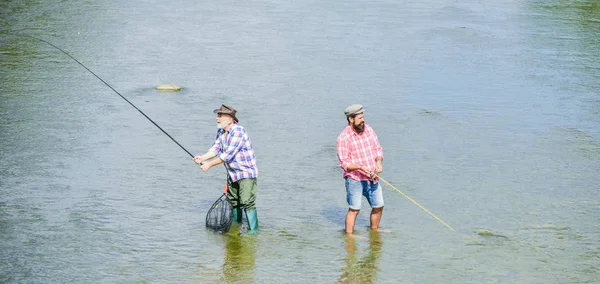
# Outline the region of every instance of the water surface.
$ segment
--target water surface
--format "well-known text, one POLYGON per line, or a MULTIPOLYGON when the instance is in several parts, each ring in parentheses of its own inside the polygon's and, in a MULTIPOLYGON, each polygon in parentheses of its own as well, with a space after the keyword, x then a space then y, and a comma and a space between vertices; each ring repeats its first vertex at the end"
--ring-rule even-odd
POLYGON ((351 1, 284 3, 271 1, 225 2, 186 1, 102 3, 74 1, 29 2, 7 1, 0 4, 2 26, 0 33, 0 247, 0 283, 113 283, 117 282, 182 283, 590 283, 600 282, 600 202, 597 197, 600 172, 600 8, 595 1, 542 0, 463 3, 454 1, 428 0, 416 2, 398 1, 351 1), (203 173, 189 155, 97 78, 57 49, 41 41, 17 35, 28 35, 49 41, 71 54, 148 115, 193 154, 203 154, 217 131, 212 111, 224 102, 237 108, 241 124, 250 132, 260 167, 258 209, 261 231, 257 236, 239 235, 239 226, 226 235, 216 235, 204 229, 205 210, 220 196, 225 173, 220 167, 203 173), (367 122, 377 131, 386 156, 382 177, 455 228, 453 232, 385 184, 385 206, 381 233, 368 231, 368 209, 364 207, 357 221, 355 239, 343 235, 346 206, 342 179, 335 152, 335 140, 345 125, 343 109, 352 102, 365 104, 367 122), (183 86, 177 93, 157 92, 154 87, 168 82, 183 86))

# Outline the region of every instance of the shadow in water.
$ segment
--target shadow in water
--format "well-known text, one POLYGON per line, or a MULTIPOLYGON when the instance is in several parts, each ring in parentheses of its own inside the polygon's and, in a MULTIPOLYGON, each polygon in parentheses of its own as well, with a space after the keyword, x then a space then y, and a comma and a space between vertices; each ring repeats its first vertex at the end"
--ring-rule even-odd
POLYGON ((224 262, 222 268, 224 277, 227 283, 254 283, 254 277, 255 256, 256 248, 256 236, 252 236, 235 233, 230 233, 225 235, 225 247, 224 262))
POLYGON ((338 283, 375 283, 377 278, 378 266, 383 244, 381 237, 381 233, 377 231, 369 231, 369 246, 364 255, 365 256, 360 257, 360 252, 357 252, 357 241, 359 244, 361 240, 360 236, 352 235, 346 235, 346 247, 347 255, 345 259, 345 266, 342 270, 338 283))

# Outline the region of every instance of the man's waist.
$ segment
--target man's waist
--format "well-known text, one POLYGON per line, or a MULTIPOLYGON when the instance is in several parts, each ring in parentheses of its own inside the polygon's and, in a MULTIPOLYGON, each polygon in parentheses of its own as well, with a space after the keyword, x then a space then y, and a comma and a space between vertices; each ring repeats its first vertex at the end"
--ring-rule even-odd
POLYGON ((360 170, 354 170, 352 171, 345 171, 344 174, 345 179, 347 177, 356 180, 369 180, 371 176, 365 173, 360 170))
POLYGON ((234 169, 228 168, 228 172, 230 177, 234 182, 244 178, 256 178, 258 177, 258 173, 257 169, 249 170, 234 169))

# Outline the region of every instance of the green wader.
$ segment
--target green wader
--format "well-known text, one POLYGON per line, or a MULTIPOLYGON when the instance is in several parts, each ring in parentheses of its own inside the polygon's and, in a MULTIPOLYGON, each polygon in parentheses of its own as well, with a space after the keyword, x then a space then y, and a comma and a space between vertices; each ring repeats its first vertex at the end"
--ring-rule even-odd
POLYGON ((235 221, 241 223, 243 219, 242 209, 245 211, 250 234, 258 231, 258 219, 255 204, 257 188, 257 183, 256 178, 245 178, 247 179, 242 179, 235 182, 228 181, 229 185, 229 189, 227 192, 227 197, 231 202, 233 206, 233 217, 235 221))

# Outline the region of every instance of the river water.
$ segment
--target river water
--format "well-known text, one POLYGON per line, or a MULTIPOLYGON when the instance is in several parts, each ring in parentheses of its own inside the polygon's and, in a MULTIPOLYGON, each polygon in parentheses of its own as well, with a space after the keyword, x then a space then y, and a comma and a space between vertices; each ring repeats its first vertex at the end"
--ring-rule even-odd
POLYGON ((594 0, 448 1, 186 1, 66 1, 3 1, 0 5, 0 235, 0 283, 596 283, 600 282, 600 96, 600 4, 594 0), (204 217, 210 205, 220 196, 225 174, 221 167, 203 173, 185 152, 117 94, 71 58, 45 42, 24 35, 46 40, 69 53, 138 107, 191 153, 202 154, 208 149, 217 130, 213 110, 224 103, 237 107, 240 121, 254 141, 260 172, 257 206, 262 231, 251 237, 236 225, 228 235, 218 235, 204 229, 204 217), (368 208, 363 204, 354 239, 344 235, 345 191, 335 152, 335 140, 345 125, 343 109, 354 102, 365 105, 367 122, 377 131, 385 154, 383 178, 453 228, 454 232, 385 183, 385 206, 381 232, 368 231, 368 208), (158 92, 153 88, 166 82, 183 86, 180 92, 158 92))

